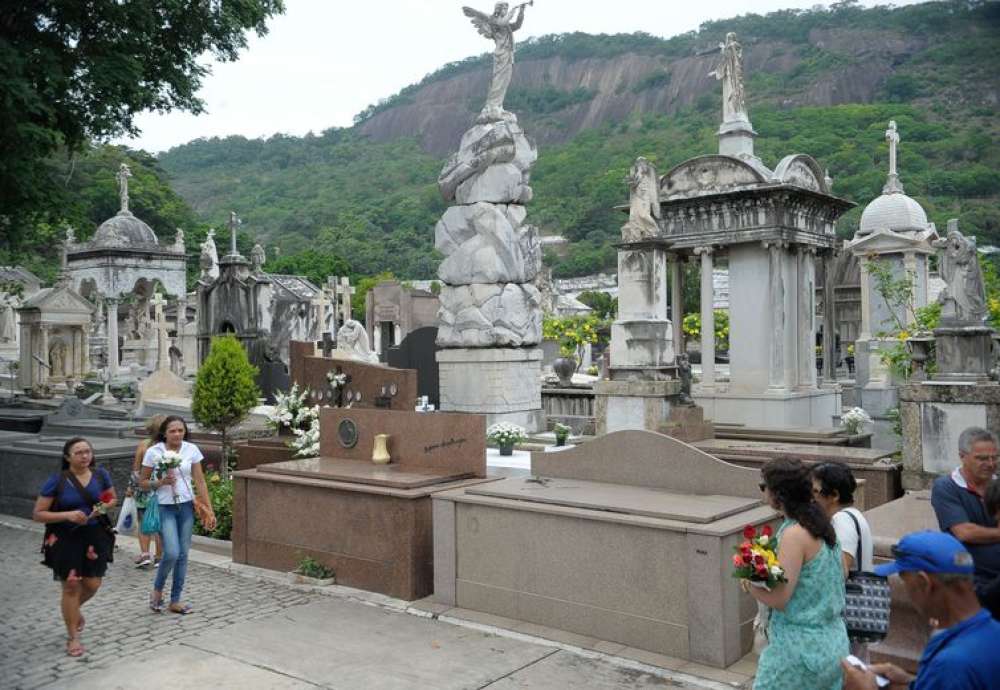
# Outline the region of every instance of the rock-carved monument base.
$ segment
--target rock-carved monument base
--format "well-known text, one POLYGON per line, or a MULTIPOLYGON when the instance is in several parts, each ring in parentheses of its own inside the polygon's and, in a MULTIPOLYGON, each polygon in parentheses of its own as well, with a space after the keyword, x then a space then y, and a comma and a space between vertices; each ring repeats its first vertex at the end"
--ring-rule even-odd
POLYGON ((532 431, 544 429, 539 372, 543 352, 537 348, 453 348, 438 351, 441 411, 476 412, 487 416, 487 425, 502 421, 516 423, 532 431))

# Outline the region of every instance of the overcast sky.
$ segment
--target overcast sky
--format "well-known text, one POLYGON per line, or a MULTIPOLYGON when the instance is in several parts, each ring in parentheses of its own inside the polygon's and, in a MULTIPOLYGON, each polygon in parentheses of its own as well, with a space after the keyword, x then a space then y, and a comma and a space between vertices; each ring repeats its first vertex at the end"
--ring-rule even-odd
MULTIPOLYGON (((208 111, 197 117, 186 113, 143 114, 136 120, 143 133, 138 138, 121 142, 156 153, 197 138, 238 134, 250 137, 269 136, 277 132, 298 135, 335 126, 350 126, 354 115, 372 103, 389 96, 447 63, 492 50, 492 43, 478 34, 460 10, 467 1, 483 12, 492 10, 493 0, 286 0, 286 12, 269 22, 269 33, 261 39, 251 34, 248 48, 235 63, 214 64, 200 91, 208 111)), ((637 31, 668 37, 696 29, 703 22, 752 12, 762 14, 789 7, 809 7, 818 3, 798 0, 612 0, 539 0, 527 9, 524 24, 516 38, 577 31, 592 33, 629 33, 637 31)), ((898 0, 892 4, 903 5, 914 1, 898 0)), ((863 5, 888 4, 864 0, 863 5)))

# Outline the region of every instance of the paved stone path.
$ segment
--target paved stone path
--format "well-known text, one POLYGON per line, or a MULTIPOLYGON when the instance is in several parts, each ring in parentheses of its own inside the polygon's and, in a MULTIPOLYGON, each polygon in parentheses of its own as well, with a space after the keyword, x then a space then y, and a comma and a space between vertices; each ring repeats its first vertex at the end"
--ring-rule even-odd
POLYGON ((15 528, 0 522, 0 610, 5 615, 0 631, 0 686, 17 690, 64 688, 83 690, 214 687, 244 690, 283 688, 407 688, 548 688, 579 687, 619 690, 654 687, 706 690, 735 687, 688 676, 680 678, 653 668, 543 644, 533 638, 500 634, 410 614, 382 606, 313 592, 281 582, 267 582, 194 561, 190 563, 184 599, 198 609, 194 615, 154 614, 146 608, 153 572, 133 568, 129 550, 120 550, 98 595, 84 609, 88 624, 82 639, 89 652, 77 660, 65 655, 66 636, 58 606, 59 588, 39 561, 40 531, 15 528))
POLYGON ((28 689, 81 673, 85 669, 187 638, 200 633, 272 614, 316 599, 315 595, 277 584, 256 582, 197 563, 189 563, 184 598, 198 609, 198 615, 155 614, 146 607, 152 585, 153 572, 133 568, 130 554, 119 552, 98 594, 83 608, 87 626, 82 639, 89 652, 77 660, 65 655, 66 632, 59 609, 59 585, 51 579, 51 571, 41 565, 38 549, 42 537, 38 532, 0 527, 0 608, 5 619, 0 626, 0 667, 4 686, 28 689))

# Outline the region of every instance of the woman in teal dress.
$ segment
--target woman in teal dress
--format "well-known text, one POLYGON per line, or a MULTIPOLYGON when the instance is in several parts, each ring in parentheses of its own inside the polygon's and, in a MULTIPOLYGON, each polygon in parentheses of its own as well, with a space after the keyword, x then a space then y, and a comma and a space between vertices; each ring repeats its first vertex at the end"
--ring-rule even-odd
POLYGON ((743 583, 744 587, 754 598, 772 609, 768 629, 769 644, 761 655, 753 688, 757 690, 838 690, 842 688, 841 659, 849 654, 849 643, 842 615, 845 604, 843 570, 834 530, 828 518, 812 500, 812 485, 808 469, 798 460, 775 460, 764 465, 762 488, 765 500, 786 518, 775 536, 778 541, 778 558, 788 580, 770 591, 743 583))

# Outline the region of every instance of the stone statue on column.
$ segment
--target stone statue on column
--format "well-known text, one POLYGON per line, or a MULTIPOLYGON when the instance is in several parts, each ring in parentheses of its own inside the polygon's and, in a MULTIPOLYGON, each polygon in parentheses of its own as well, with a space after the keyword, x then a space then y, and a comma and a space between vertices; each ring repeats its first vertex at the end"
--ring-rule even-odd
POLYGON ((482 123, 498 121, 510 115, 503 109, 504 99, 512 77, 514 58, 514 46, 513 33, 522 26, 525 6, 533 4, 533 0, 516 6, 511 11, 507 2, 497 2, 491 16, 469 7, 463 7, 463 13, 472 20, 473 24, 481 35, 495 41, 494 57, 492 78, 486 103, 476 122, 482 123))
POLYGON ((659 234, 659 227, 656 219, 660 217, 660 207, 658 191, 659 181, 654 167, 645 157, 638 157, 626 178, 630 192, 630 201, 629 220, 621 229, 623 242, 635 242, 648 239, 659 234))
POLYGON ((16 309, 18 305, 17 296, 5 293, 0 293, 0 343, 4 343, 13 342, 16 338, 16 309))
POLYGON ((938 300, 942 305, 942 319, 946 319, 982 325, 988 314, 986 303, 985 288, 974 237, 965 237, 958 229, 957 220, 949 220, 946 238, 933 242, 934 246, 943 250, 940 255, 940 274, 948 286, 939 294, 938 300))
POLYGON ((725 42, 719 44, 720 58, 716 68, 708 74, 723 82, 723 122, 744 121, 748 120, 746 109, 743 79, 742 46, 737 40, 735 32, 729 32, 726 36, 725 42))

